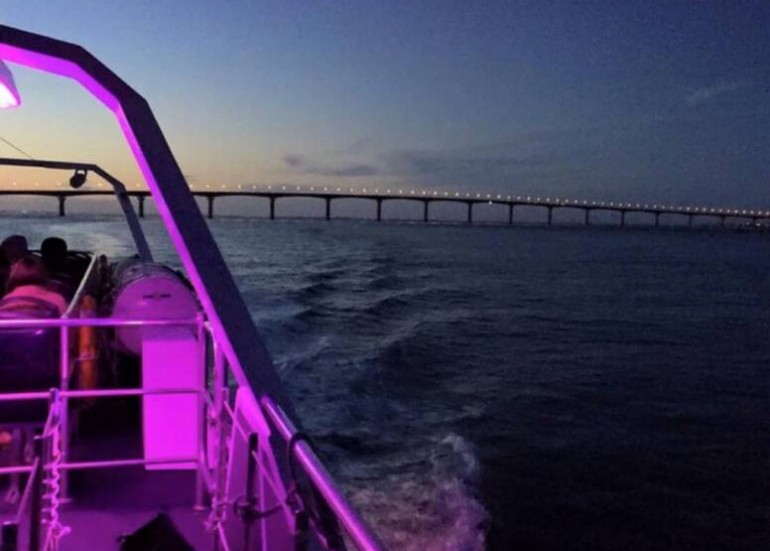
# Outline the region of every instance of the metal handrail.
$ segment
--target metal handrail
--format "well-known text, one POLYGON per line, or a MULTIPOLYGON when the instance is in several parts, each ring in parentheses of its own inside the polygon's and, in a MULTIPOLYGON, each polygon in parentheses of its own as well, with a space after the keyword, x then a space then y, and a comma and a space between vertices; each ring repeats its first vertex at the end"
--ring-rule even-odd
MULTIPOLYGON (((293 447, 296 459, 313 484, 347 532, 356 546, 363 551, 385 551, 385 546, 374 533, 347 500, 313 450, 305 441, 299 439, 293 447)), ((270 397, 266 396, 261 399, 262 408, 283 439, 288 443, 300 433, 282 409, 270 397)))
POLYGON ((34 319, 30 318, 10 319, 0 319, 0 329, 5 328, 50 328, 73 327, 153 327, 197 325, 198 318, 169 318, 149 319, 103 318, 93 317, 91 318, 50 318, 34 319))
POLYGON ((96 255, 92 255, 88 266, 83 276, 80 281, 80 283, 73 296, 68 307, 62 315, 63 318, 70 318, 75 311, 80 302, 82 297, 85 293, 86 288, 96 265, 97 259, 96 255))

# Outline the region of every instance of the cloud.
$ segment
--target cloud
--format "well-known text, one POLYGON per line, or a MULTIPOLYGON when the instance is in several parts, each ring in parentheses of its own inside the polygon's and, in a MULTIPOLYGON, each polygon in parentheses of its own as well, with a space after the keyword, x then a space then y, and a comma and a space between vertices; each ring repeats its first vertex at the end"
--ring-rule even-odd
POLYGON ((688 106, 696 106, 713 100, 719 97, 734 91, 744 86, 744 83, 736 82, 723 82, 710 86, 700 88, 691 93, 684 99, 688 106))
POLYGON ((286 164, 293 169, 298 170, 306 174, 328 177, 334 177, 341 178, 371 176, 378 173, 378 169, 370 164, 356 163, 345 163, 337 165, 325 165, 307 159, 301 155, 295 154, 286 154, 283 159, 286 164))
POLYGON ((548 155, 527 153, 515 154, 496 151, 486 151, 475 149, 434 151, 424 150, 397 150, 383 155, 382 160, 386 173, 432 183, 449 182, 468 184, 477 183, 501 183, 534 171, 538 171, 554 162, 548 155))

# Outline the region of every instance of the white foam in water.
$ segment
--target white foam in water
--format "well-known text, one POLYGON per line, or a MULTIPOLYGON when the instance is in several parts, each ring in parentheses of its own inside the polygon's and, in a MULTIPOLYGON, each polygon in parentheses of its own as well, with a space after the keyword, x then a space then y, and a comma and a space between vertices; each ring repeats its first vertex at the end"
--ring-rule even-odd
POLYGON ((426 448, 424 463, 429 472, 409 472, 389 476, 377 482, 367 481, 365 488, 357 488, 351 492, 351 498, 388 547, 394 551, 483 551, 485 547, 485 523, 489 515, 476 496, 476 489, 479 470, 479 464, 471 444, 460 436, 452 433, 434 442, 431 448, 426 448))

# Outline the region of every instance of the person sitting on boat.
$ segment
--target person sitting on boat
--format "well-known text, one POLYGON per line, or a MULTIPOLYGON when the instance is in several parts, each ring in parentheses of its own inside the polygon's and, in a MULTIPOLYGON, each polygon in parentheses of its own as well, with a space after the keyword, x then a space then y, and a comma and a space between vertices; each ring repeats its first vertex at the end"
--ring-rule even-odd
POLYGON ((12 235, 3 240, 0 246, 5 252, 8 261, 12 264, 29 254, 28 244, 26 238, 21 235, 12 235))
POLYGON ((0 246, 0 297, 2 297, 5 292, 5 287, 6 283, 10 270, 11 265, 4 250, 0 246))
POLYGON ((41 257, 44 264, 48 270, 51 278, 51 283, 50 287, 61 292, 69 300, 74 293, 76 284, 70 272, 68 264, 68 247, 66 241, 58 237, 49 237, 44 239, 41 245, 41 257))
POLYGON ((40 258, 32 255, 27 255, 14 263, 11 268, 6 287, 7 293, 0 302, 0 313, 17 312, 22 312, 39 317, 60 317, 67 308, 67 303, 63 295, 49 287, 49 275, 48 271, 40 258))

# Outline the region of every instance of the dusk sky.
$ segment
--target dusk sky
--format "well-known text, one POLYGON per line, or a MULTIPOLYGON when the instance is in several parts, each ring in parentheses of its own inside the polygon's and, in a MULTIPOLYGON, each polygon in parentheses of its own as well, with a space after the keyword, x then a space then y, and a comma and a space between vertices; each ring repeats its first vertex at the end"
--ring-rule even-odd
MULTIPOLYGON (((130 2, 25 0, 1 3, 2 23, 82 44, 149 100, 191 185, 294 183, 364 187, 376 185, 577 198, 770 208, 770 2, 625 1, 621 2, 327 1, 271 1, 135 0, 130 2)), ((96 162, 131 183, 142 181, 111 115, 74 84, 12 65, 24 103, 21 109, 0 113, 0 135, 35 157, 96 162)), ((29 176, 0 167, 0 185, 29 181, 29 176)), ((0 141, 0 156, 19 155, 0 141)))

